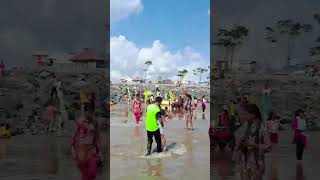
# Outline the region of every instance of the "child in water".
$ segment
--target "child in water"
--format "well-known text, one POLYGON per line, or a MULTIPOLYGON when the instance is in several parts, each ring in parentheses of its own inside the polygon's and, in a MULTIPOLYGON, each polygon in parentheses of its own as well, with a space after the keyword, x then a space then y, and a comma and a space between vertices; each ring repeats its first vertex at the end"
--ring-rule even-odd
POLYGON ((273 149, 277 144, 278 144, 279 140, 278 134, 280 123, 278 116, 273 112, 271 112, 270 111, 269 116, 267 120, 267 128, 270 136, 270 140, 272 144, 273 149))

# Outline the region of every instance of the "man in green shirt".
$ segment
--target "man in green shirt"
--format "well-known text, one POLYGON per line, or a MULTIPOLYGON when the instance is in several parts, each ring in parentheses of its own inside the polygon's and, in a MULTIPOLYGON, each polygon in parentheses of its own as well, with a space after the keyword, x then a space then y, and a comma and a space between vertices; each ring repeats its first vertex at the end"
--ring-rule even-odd
POLYGON ((162 98, 160 97, 156 97, 155 99, 155 103, 153 104, 148 105, 146 115, 146 128, 148 141, 147 148, 147 152, 146 156, 150 155, 151 153, 152 145, 153 141, 153 137, 154 137, 157 144, 157 151, 158 153, 162 152, 161 137, 160 130, 158 126, 158 120, 162 119, 161 118, 161 115, 160 106, 162 102, 162 98))

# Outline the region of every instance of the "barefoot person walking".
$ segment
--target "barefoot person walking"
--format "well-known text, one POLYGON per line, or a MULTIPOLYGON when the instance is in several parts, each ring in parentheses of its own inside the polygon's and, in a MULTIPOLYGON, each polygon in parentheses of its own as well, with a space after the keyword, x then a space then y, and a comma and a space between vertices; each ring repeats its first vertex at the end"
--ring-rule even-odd
POLYGON ((298 110, 295 112, 295 116, 292 122, 292 127, 294 131, 294 137, 292 143, 295 144, 296 144, 296 157, 298 161, 301 161, 303 156, 304 149, 306 145, 307 141, 307 138, 305 133, 306 129, 306 123, 303 111, 302 110, 298 110))
POLYGON ((193 124, 192 120, 193 118, 193 114, 194 106, 192 101, 191 96, 190 94, 187 94, 185 95, 187 100, 186 101, 185 107, 186 115, 185 113, 186 125, 186 129, 189 130, 193 130, 193 124))
POLYGON ((98 124, 93 118, 93 115, 89 111, 85 110, 85 114, 78 119, 76 123, 76 129, 72 141, 72 154, 74 158, 81 173, 82 180, 95 180, 97 173, 97 169, 100 162, 100 157, 102 157, 100 153, 100 136, 98 124))
POLYGON ((162 152, 161 141, 161 137, 160 130, 158 125, 158 121, 160 121, 161 117, 160 107, 162 102, 162 98, 160 97, 156 97, 155 99, 155 103, 153 104, 148 105, 146 115, 146 128, 148 141, 147 146, 147 152, 146 156, 150 155, 151 154, 153 139, 154 136, 157 146, 157 151, 158 153, 162 152))
POLYGON ((142 112, 141 104, 142 104, 140 99, 139 98, 139 94, 138 92, 135 96, 135 97, 132 103, 132 112, 134 113, 136 124, 136 126, 139 126, 140 117, 142 112))

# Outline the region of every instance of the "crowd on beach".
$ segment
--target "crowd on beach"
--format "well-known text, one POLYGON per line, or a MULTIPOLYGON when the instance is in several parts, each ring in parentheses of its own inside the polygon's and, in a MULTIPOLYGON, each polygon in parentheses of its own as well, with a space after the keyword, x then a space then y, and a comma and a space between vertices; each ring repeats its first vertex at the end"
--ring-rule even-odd
MULTIPOLYGON (((265 172, 265 156, 266 154, 276 150, 280 141, 284 141, 287 139, 279 139, 280 118, 277 114, 276 110, 271 108, 272 107, 270 102, 272 90, 270 88, 267 81, 262 91, 261 111, 258 105, 250 101, 250 95, 244 95, 239 99, 230 101, 230 105, 224 105, 216 123, 211 126, 209 130, 211 148, 216 149, 224 150, 228 145, 233 153, 233 160, 239 167, 242 180, 261 180, 265 172)), ((303 153, 307 143, 307 129, 305 113, 301 108, 293 112, 291 127, 294 132, 292 143, 296 145, 296 158, 300 164, 303 157, 303 153)))
POLYGON ((136 89, 132 91, 128 88, 128 92, 124 95, 131 107, 130 110, 134 114, 136 127, 137 125, 138 127, 141 120, 141 115, 145 115, 145 122, 147 134, 148 143, 147 144, 147 152, 146 156, 151 154, 153 136, 155 140, 157 145, 157 152, 159 153, 168 150, 165 135, 165 129, 164 124, 170 120, 175 115, 180 115, 184 114, 186 125, 186 131, 192 131, 194 127, 193 118, 195 117, 193 112, 199 107, 198 104, 200 103, 201 110, 204 114, 207 106, 206 97, 197 98, 195 91, 189 91, 184 90, 180 93, 172 91, 161 90, 159 86, 156 86, 155 89, 149 90, 147 88, 144 90, 142 89, 138 90, 136 89))

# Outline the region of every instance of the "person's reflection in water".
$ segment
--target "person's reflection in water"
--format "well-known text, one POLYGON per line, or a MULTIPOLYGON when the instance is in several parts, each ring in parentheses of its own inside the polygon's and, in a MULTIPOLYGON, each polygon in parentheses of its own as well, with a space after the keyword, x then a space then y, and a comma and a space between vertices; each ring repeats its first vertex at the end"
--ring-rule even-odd
POLYGON ((183 112, 181 110, 177 110, 176 115, 180 121, 181 119, 182 121, 183 116, 183 112))
POLYGON ((0 160, 3 159, 7 158, 7 148, 8 140, 6 139, 2 139, 0 142, 0 160))
POLYGON ((140 139, 141 135, 141 131, 139 127, 137 125, 134 129, 133 134, 134 139, 136 140, 140 139))
POLYGON ((146 164, 147 162, 147 168, 146 170, 147 176, 160 177, 162 176, 162 169, 163 169, 162 165, 162 161, 161 159, 157 159, 151 160, 147 159, 146 164))
POLYGON ((202 119, 205 120, 206 120, 205 114, 203 112, 202 119))
POLYGON ((298 163, 296 166, 296 180, 305 180, 304 173, 303 172, 303 168, 302 164, 298 163))
POLYGON ((235 165, 232 161, 232 153, 227 151, 215 151, 212 149, 209 151, 211 152, 210 165, 213 169, 211 169, 211 172, 214 172, 214 168, 216 170, 217 174, 221 180, 233 179, 231 178, 236 174, 235 169, 235 165))
POLYGON ((268 180, 279 180, 278 175, 278 171, 276 167, 272 166, 270 166, 270 176, 268 180))

